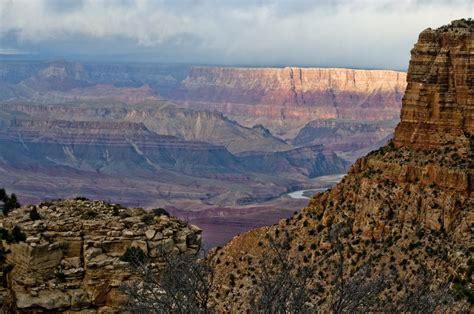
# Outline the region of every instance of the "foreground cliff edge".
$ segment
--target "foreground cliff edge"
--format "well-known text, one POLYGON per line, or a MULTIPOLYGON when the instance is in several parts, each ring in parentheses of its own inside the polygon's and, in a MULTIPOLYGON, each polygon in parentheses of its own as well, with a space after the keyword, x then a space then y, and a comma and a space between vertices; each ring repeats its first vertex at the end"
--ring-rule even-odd
MULTIPOLYGON (((474 87, 474 20, 458 20, 436 30, 427 29, 420 34, 419 39, 412 51, 407 80, 408 84, 402 104, 401 121, 396 130, 394 139, 384 147, 357 161, 343 180, 329 191, 316 195, 302 211, 274 226, 257 229, 236 237, 216 253, 215 262, 219 288, 216 296, 218 307, 224 311, 240 311, 249 309, 253 291, 252 286, 260 276, 268 256, 274 256, 273 242, 286 247, 295 271, 309 266, 316 268, 311 285, 321 288, 312 298, 313 309, 328 310, 330 306, 329 296, 335 293, 337 266, 343 260, 343 277, 350 278, 364 267, 370 267, 371 273, 392 278, 392 283, 381 292, 382 299, 395 300, 407 294, 420 276, 430 276, 432 286, 448 286, 459 301, 473 302, 472 275, 474 264, 474 87)), ((370 275, 362 279, 370 280, 370 275)))
POLYGON ((44 312, 59 311, 117 313, 126 300, 120 289, 121 285, 134 282, 138 277, 124 257, 130 247, 139 248, 151 262, 151 269, 158 271, 162 268, 160 254, 197 254, 201 245, 201 230, 169 216, 165 211, 159 210, 147 212, 139 208, 130 209, 100 201, 93 201, 80 198, 73 200, 46 202, 36 206, 29 206, 16 209, 0 220, 2 244, 2 256, 7 258, 1 261, 2 271, 2 286, 0 290, 3 311, 44 312), (12 233, 13 237, 5 236, 12 233))

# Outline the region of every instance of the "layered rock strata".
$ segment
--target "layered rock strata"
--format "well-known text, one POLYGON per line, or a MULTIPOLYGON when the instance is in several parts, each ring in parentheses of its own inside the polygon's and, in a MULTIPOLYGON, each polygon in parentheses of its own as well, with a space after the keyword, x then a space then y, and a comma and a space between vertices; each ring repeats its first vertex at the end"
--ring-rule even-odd
POLYGON ((406 74, 401 72, 378 70, 361 70, 326 68, 238 68, 194 67, 187 78, 181 82, 180 87, 172 94, 171 98, 183 105, 193 108, 215 109, 232 117, 245 125, 252 125, 259 123, 280 135, 290 136, 295 129, 299 129, 307 122, 317 119, 343 119, 363 121, 380 121, 398 118, 402 94, 405 87, 406 74))
MULTIPOLYGON (((412 58, 409 66, 407 91, 404 96, 400 123, 397 128, 394 143, 396 147, 407 146, 418 149, 424 149, 439 148, 445 140, 456 141, 465 132, 474 134, 474 91, 472 86, 474 79, 474 35, 471 28, 466 26, 465 22, 457 21, 442 30, 427 29, 420 34, 419 39, 412 51, 412 58)), ((460 145, 466 146, 467 142, 460 145)))
MULTIPOLYGON (((6 262, 13 267, 7 275, 7 285, 3 288, 9 292, 13 308, 18 311, 39 312, 65 311, 95 313, 111 313, 118 312, 125 299, 119 290, 120 285, 136 278, 128 263, 120 260, 129 247, 138 247, 152 260, 152 266, 159 270, 161 265, 158 256, 163 252, 170 254, 186 253, 194 254, 199 250, 201 242, 201 230, 176 219, 165 215, 157 216, 140 208, 129 209, 99 201, 74 200, 43 203, 36 207, 41 219, 32 221, 29 214, 33 207, 25 207, 12 211, 8 217, 0 219, 1 227, 11 231, 15 227, 19 227, 26 235, 26 241, 13 244, 2 241, 2 247, 8 251, 6 262)), ((9 304, 7 299, 3 304, 9 304)))

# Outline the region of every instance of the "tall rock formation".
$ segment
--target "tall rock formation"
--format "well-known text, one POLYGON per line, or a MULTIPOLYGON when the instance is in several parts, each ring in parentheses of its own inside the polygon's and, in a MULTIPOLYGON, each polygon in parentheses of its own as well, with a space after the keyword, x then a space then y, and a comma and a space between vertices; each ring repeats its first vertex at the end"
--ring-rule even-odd
MULTIPOLYGON (((437 30, 427 29, 420 34, 418 42, 413 49, 408 74, 408 86, 404 97, 400 123, 396 130, 394 141, 396 147, 408 146, 417 149, 425 149, 438 148, 449 140, 457 141, 463 133, 474 133, 474 91, 472 86, 474 79, 474 63, 473 56, 474 46, 472 30, 462 21, 456 21, 450 25, 437 30)), ((467 143, 460 143, 462 147, 467 143)))
POLYGON ((216 267, 222 290, 217 296, 223 310, 240 310, 248 308, 248 287, 258 272, 259 262, 272 252, 267 243, 268 235, 280 242, 285 232, 290 242, 289 253, 297 270, 307 265, 317 265, 314 282, 324 288, 315 296, 314 305, 320 310, 327 310, 328 296, 334 288, 335 264, 345 255, 344 275, 347 279, 364 266, 370 266, 374 273, 389 275, 395 280, 383 293, 395 299, 408 292, 401 282, 413 283, 418 275, 428 272, 434 277, 433 285, 448 284, 457 296, 473 299, 472 288, 474 229, 474 134, 473 123, 474 101, 474 20, 460 20, 435 30, 428 29, 422 32, 412 52, 400 123, 397 128, 393 141, 356 162, 343 180, 331 190, 316 195, 300 213, 271 227, 256 229, 235 238, 217 253, 219 260, 216 267), (339 240, 343 248, 337 247, 333 237, 335 230, 342 230, 339 240))
POLYGON ((38 206, 39 217, 32 221, 30 213, 34 206, 25 207, 12 211, 9 216, 0 219, 2 234, 1 248, 6 250, 6 262, 12 269, 7 273, 2 272, 4 280, 0 293, 4 296, 2 306, 10 306, 13 311, 40 313, 49 312, 118 313, 125 299, 119 290, 120 285, 137 279, 129 264, 121 259, 129 247, 139 247, 152 262, 158 272, 160 268, 158 256, 164 252, 168 254, 186 253, 195 255, 201 246, 201 230, 169 216, 145 212, 143 209, 129 209, 99 201, 90 201, 77 199, 43 203, 38 206), (6 232, 11 233, 16 226, 26 235, 25 241, 10 244, 6 232))

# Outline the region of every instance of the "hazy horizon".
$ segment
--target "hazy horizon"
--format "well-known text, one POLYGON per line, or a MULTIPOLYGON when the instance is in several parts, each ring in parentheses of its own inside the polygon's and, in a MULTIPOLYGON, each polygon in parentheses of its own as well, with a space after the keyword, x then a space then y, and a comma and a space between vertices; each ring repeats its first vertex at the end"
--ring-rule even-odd
POLYGON ((405 71, 408 65, 409 53, 421 31, 429 27, 435 28, 448 23, 453 19, 468 18, 474 14, 474 5, 472 1, 426 1, 306 1, 235 1, 189 0, 183 1, 119 0, 39 0, 34 2, 23 0, 5 0, 0 3, 0 60, 46 60, 61 59, 91 62, 161 63, 220 66, 282 67, 287 66, 318 67, 341 67, 359 69, 388 69, 405 71))

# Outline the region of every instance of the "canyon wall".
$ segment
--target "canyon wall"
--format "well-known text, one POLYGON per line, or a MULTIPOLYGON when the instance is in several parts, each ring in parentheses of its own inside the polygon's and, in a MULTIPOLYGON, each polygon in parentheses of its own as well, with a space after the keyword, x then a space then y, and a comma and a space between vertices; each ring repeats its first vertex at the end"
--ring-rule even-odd
POLYGON ((384 121, 398 118, 403 92, 405 88, 406 74, 402 72, 379 70, 364 70, 321 68, 239 68, 193 67, 188 76, 170 96, 173 100, 186 107, 204 109, 214 109, 224 113, 246 125, 261 124, 280 135, 290 132, 294 135, 295 130, 311 120, 324 119, 342 119, 362 121, 384 121))
MULTIPOLYGON (((362 70, 327 68, 249 68, 227 67, 195 67, 163 65, 115 64, 85 64, 60 60, 48 62, 5 62, 0 64, 0 101, 11 104, 24 101, 47 104, 75 104, 86 102, 98 104, 115 104, 119 102, 131 105, 147 103, 159 107, 165 99, 198 112, 217 111, 246 127, 262 126, 275 135, 286 140, 293 140, 307 123, 325 123, 329 120, 333 122, 330 127, 333 131, 350 136, 337 147, 347 151, 358 148, 351 145, 351 136, 361 134, 357 139, 363 148, 372 147, 373 141, 363 141, 365 136, 382 138, 386 136, 383 131, 372 129, 357 134, 347 130, 343 123, 348 121, 365 124, 378 123, 392 131, 394 123, 398 122, 401 98, 405 85, 406 75, 402 72, 382 70, 362 70)), ((329 145, 333 139, 322 136, 320 130, 310 128, 313 137, 320 138, 315 144, 329 145)), ((257 143, 255 147, 268 147, 268 143, 259 143, 254 136, 247 141, 257 143)), ((160 132, 170 131, 160 126, 160 132)), ((235 151, 242 151, 241 147, 235 147, 235 151)), ((242 146, 233 142, 230 146, 242 146)), ((272 147, 283 146, 277 143, 272 147)))
POLYGON ((75 106, 13 105, 2 105, 10 108, 0 115, 0 161, 0 185, 18 194, 21 202, 36 202, 47 199, 68 198, 78 196, 113 200, 122 204, 147 207, 157 205, 193 210, 199 210, 205 208, 241 206, 260 203, 278 198, 283 194, 309 185, 312 177, 346 171, 348 163, 340 158, 335 153, 320 146, 293 148, 280 140, 273 141, 264 129, 249 129, 241 127, 217 114, 207 114, 170 109, 160 112, 153 109, 100 108, 75 106), (184 131, 180 135, 200 136, 208 135, 217 141, 228 141, 229 147, 242 148, 248 140, 257 149, 265 143, 276 143, 288 148, 280 151, 249 151, 233 154, 226 147, 195 140, 187 140, 173 136, 158 134, 153 130, 153 126, 184 131), (200 129, 203 133, 191 131, 186 127, 200 129), (179 123, 185 120, 191 121, 188 126, 179 123), (266 167, 260 167, 264 160, 266 167))

